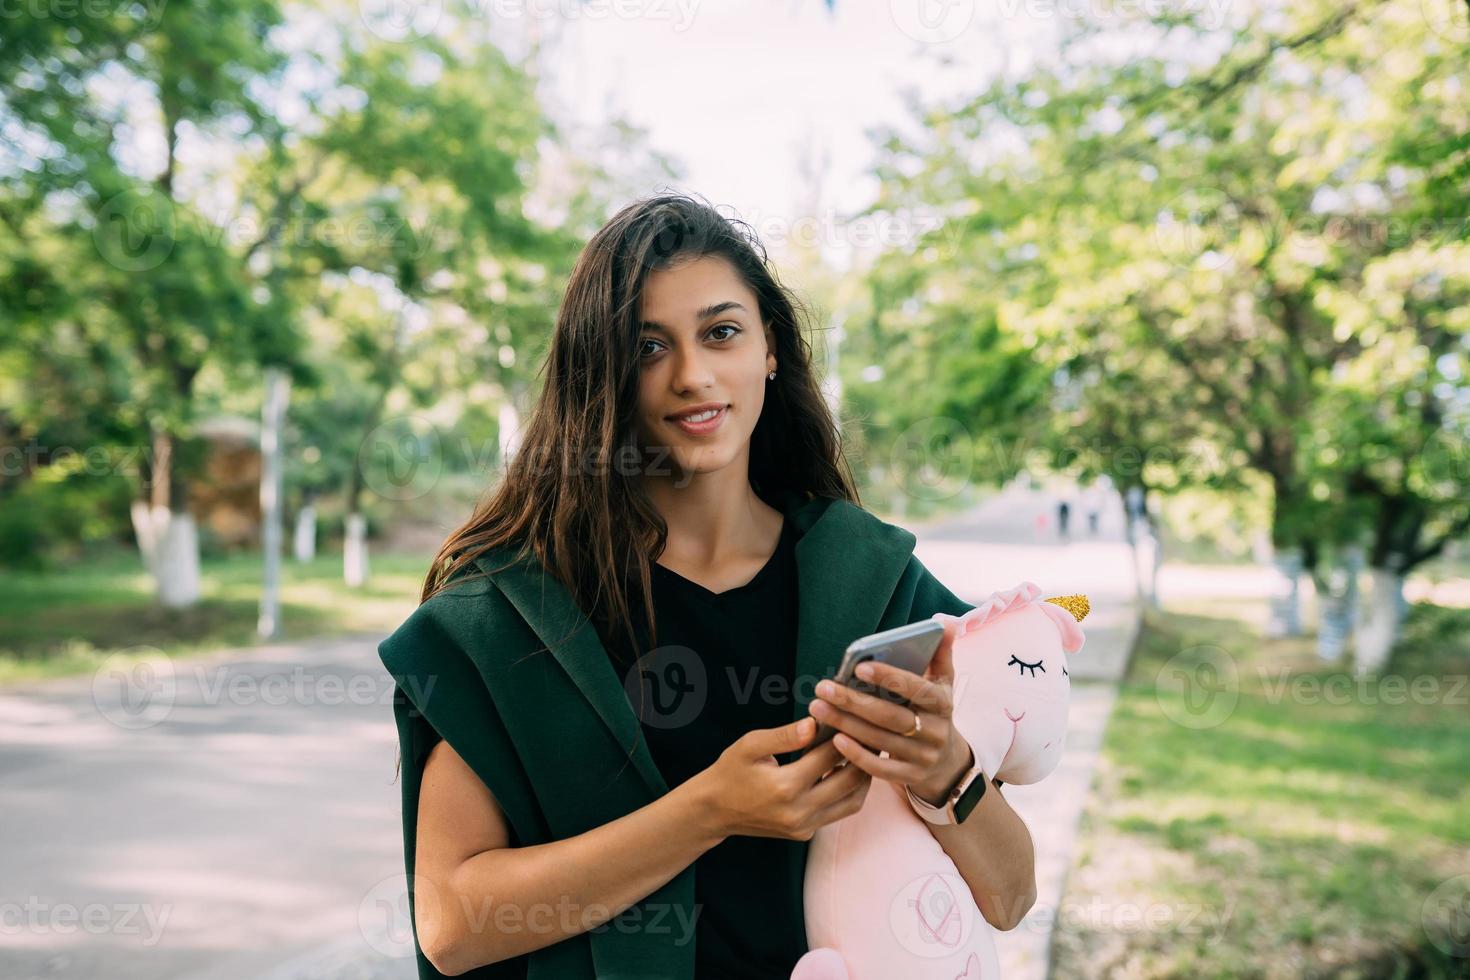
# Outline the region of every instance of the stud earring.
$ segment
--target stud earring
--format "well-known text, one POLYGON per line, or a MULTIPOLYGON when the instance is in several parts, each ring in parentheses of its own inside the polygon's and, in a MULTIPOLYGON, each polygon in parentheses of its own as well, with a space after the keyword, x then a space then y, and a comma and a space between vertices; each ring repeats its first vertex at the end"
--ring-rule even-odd
POLYGON ((767 374, 768 380, 774 380, 776 376, 776 372, 773 370, 767 374))

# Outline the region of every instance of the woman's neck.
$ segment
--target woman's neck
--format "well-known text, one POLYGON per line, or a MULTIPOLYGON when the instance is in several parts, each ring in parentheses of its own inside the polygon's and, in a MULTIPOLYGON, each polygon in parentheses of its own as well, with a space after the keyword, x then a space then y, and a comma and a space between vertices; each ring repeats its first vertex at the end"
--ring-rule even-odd
POLYGON ((698 474, 685 485, 677 486, 671 481, 655 481, 645 486, 650 498, 668 526, 668 541, 659 562, 671 568, 712 574, 717 579, 722 570, 771 555, 784 520, 782 513, 761 500, 751 487, 745 473, 738 479, 719 479, 724 473, 698 474))

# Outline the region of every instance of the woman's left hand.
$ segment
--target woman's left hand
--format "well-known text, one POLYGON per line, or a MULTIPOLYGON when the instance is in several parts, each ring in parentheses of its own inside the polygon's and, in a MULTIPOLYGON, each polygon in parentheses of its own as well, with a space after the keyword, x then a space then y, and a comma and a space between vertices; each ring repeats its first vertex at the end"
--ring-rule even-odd
POLYGON ((917 797, 938 806, 951 787, 973 763, 972 749, 952 724, 954 674, 952 648, 956 633, 955 621, 945 621, 945 633, 930 664, 922 676, 896 666, 869 661, 857 669, 858 678, 897 693, 909 701, 908 708, 827 680, 819 683, 809 709, 813 717, 838 729, 833 743, 847 760, 875 777, 909 786, 917 797), (920 722, 920 732, 905 736, 914 727, 916 715, 920 722))

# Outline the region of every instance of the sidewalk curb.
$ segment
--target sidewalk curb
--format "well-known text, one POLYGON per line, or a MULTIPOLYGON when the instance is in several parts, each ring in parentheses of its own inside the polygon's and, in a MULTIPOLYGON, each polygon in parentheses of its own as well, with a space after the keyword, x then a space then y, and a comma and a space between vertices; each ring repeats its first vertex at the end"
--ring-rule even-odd
MULTIPOLYGON (((1057 906, 1061 904, 1066 895, 1073 876, 1077 838, 1082 819, 1092 795, 1096 774, 1096 767, 1116 703, 1118 691, 1124 678, 1128 675, 1135 657, 1146 610, 1135 602, 1130 624, 1124 636, 1126 653, 1120 675, 1107 683, 1113 688, 1113 695, 1107 714, 1097 732, 1097 749, 1092 755, 1087 788, 1082 804, 1071 823, 1067 869, 1061 879, 1057 897, 1057 906)), ((1040 980, 1053 980, 1056 928, 1055 917, 1047 931, 1047 940, 1041 963, 1040 980)))
POLYGON ((1044 781, 1030 786, 1007 785, 1007 798, 1030 830, 1037 859, 1037 900, 1032 912, 1045 909, 1049 914, 1028 929, 1025 921, 1009 933, 995 932, 1004 980, 1051 980, 1055 932, 1077 850, 1077 835, 1092 792, 1097 765, 1120 686, 1133 659, 1142 623, 1142 611, 1136 602, 1129 604, 1130 614, 1096 634, 1098 644, 1106 644, 1123 655, 1106 658, 1113 669, 1103 676, 1079 677, 1072 685, 1072 707, 1066 752, 1056 771, 1044 781))

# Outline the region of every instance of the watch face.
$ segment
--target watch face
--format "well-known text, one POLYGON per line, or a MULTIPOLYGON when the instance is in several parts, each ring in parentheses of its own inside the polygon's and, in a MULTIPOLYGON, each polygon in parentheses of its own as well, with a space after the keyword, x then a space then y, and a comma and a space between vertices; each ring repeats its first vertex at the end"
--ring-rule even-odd
POLYGON ((983 797, 988 780, 984 773, 979 773, 966 789, 954 803, 954 813, 957 821, 962 822, 969 814, 983 797))

